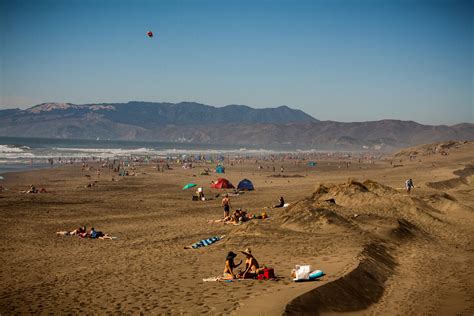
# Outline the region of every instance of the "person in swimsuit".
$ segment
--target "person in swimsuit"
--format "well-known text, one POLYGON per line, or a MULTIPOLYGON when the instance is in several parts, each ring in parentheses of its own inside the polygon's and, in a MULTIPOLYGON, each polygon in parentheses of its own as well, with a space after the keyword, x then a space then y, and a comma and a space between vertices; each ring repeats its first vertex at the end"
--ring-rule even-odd
POLYGON ((259 265, 257 261, 253 256, 250 248, 248 248, 243 251, 240 251, 246 256, 245 265, 245 271, 241 274, 239 276, 240 278, 245 279, 251 279, 256 278, 261 269, 260 269, 259 265))
POLYGON ((87 234, 86 226, 82 226, 72 231, 59 231, 58 230, 57 235, 65 236, 76 235, 80 237, 84 238, 88 235, 87 234))
POLYGON ((225 193, 224 199, 223 197, 222 202, 221 204, 224 209, 224 218, 225 218, 229 217, 230 209, 231 205, 230 200, 227 193, 226 195, 225 193))
POLYGON ((230 251, 227 256, 224 270, 223 274, 224 278, 222 279, 233 279, 237 277, 233 271, 234 267, 235 268, 242 264, 242 262, 241 260, 239 264, 235 264, 234 262, 234 258, 237 256, 234 252, 230 251))

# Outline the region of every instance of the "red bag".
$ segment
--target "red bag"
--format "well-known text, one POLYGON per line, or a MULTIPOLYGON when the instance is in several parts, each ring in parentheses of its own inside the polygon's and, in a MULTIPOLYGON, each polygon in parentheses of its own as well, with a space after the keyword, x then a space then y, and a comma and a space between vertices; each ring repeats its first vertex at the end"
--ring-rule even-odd
POLYGON ((274 273, 274 269, 272 268, 265 268, 263 271, 263 278, 266 279, 274 279, 275 277, 274 273))

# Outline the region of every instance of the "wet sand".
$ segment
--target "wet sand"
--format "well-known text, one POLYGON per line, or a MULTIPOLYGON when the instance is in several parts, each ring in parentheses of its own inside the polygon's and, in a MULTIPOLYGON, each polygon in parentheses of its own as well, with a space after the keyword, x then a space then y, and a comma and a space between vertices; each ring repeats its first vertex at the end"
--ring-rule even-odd
POLYGON ((0 314, 33 313, 104 313, 281 315, 285 314, 407 314, 472 315, 474 311, 474 233, 474 199, 473 188, 474 144, 469 143, 450 150, 448 155, 418 155, 414 161, 402 156, 397 157, 397 168, 387 159, 370 164, 353 162, 348 169, 343 161, 321 160, 316 168, 284 161, 284 175, 297 177, 274 177, 271 163, 262 162, 263 169, 258 169, 256 163, 228 166, 223 176, 236 185, 243 178, 252 179, 256 190, 231 198, 232 205, 256 214, 266 211, 271 218, 264 220, 252 220, 237 226, 207 222, 221 217, 220 197, 215 198, 222 190, 210 189, 210 182, 219 175, 201 176, 204 165, 191 169, 174 168, 161 173, 147 164, 137 165, 137 176, 120 177, 103 168, 99 180, 95 171, 82 171, 78 165, 10 174, 0 184, 9 190, 0 192, 0 231, 1 271, 0 314), (260 263, 273 267, 280 278, 276 281, 203 282, 202 279, 222 274, 227 252, 231 250, 239 254, 237 262, 245 257, 239 252, 249 246, 260 263), (83 224, 116 236, 117 240, 94 240, 68 236, 56 236, 56 231, 73 229, 83 224), (317 282, 295 283, 288 277, 295 264, 308 264, 327 273, 317 282), (202 186, 209 201, 191 201, 192 190, 180 190, 189 181, 202 186), (204 248, 187 250, 182 247, 205 238, 224 234, 223 240, 204 248), (284 209, 268 209, 282 194, 291 205, 284 209), (31 184, 48 189, 46 194, 22 194, 31 184), (409 196, 403 188, 405 179, 412 177, 416 187, 409 196), (97 184, 89 189, 83 186, 96 180, 97 184))

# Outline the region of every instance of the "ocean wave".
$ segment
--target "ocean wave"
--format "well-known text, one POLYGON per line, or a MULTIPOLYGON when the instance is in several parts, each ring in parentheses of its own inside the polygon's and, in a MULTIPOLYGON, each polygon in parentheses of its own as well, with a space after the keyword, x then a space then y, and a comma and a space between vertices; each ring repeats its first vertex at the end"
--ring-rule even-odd
POLYGON ((21 164, 30 164, 31 162, 31 160, 29 159, 22 159, 15 158, 11 159, 0 159, 0 165, 4 165, 21 164))
POLYGON ((168 157, 180 157, 204 155, 205 156, 228 156, 263 155, 276 154, 281 152, 263 149, 245 149, 247 148, 221 150, 217 149, 180 149, 176 148, 156 149, 146 147, 132 148, 90 148, 68 147, 57 147, 32 149, 26 146, 22 146, 0 145, 0 164, 2 161, 25 160, 46 160, 52 158, 76 159, 92 157, 102 158, 104 159, 109 158, 137 156, 146 156, 163 158, 168 157))
POLYGON ((142 155, 154 155, 158 156, 177 155, 200 155, 198 154, 207 155, 232 154, 272 154, 277 153, 276 151, 263 149, 244 149, 246 148, 221 150, 217 149, 178 149, 174 148, 164 149, 155 149, 143 147, 134 149, 112 148, 74 148, 56 147, 52 149, 64 153, 83 153, 101 155, 111 154, 117 156, 142 155))
POLYGON ((118 155, 141 154, 153 153, 155 151, 152 149, 143 147, 143 148, 132 149, 112 148, 76 148, 70 147, 72 148, 64 147, 54 147, 51 149, 61 152, 66 152, 89 153, 97 153, 101 154, 106 153, 118 155))
POLYGON ((31 148, 27 146, 23 146, 7 145, 0 145, 0 153, 22 153, 26 151, 24 150, 30 150, 31 148))

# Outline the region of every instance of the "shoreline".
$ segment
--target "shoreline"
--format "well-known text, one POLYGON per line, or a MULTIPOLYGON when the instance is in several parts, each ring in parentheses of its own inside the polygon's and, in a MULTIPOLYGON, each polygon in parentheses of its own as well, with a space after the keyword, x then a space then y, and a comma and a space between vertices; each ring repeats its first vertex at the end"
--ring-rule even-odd
POLYGON ((37 170, 41 170, 51 168, 55 168, 59 166, 55 166, 51 167, 49 164, 43 163, 41 164, 35 164, 35 166, 31 166, 23 167, 23 164, 16 164, 14 165, 19 167, 15 167, 4 169, 3 169, 6 164, 0 166, 0 175, 4 176, 7 174, 24 172, 28 172, 37 170))

